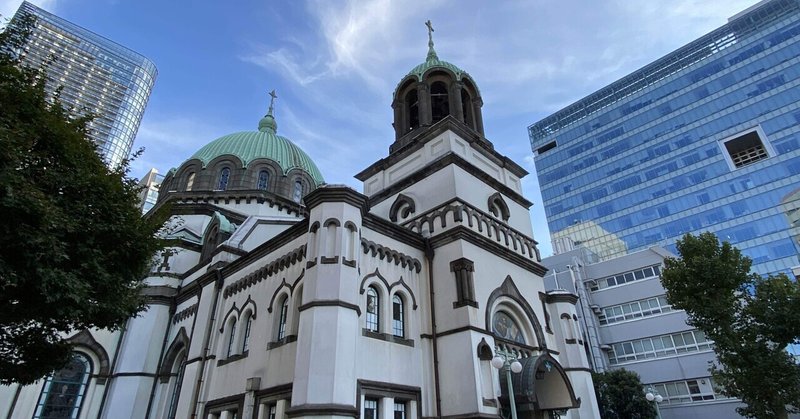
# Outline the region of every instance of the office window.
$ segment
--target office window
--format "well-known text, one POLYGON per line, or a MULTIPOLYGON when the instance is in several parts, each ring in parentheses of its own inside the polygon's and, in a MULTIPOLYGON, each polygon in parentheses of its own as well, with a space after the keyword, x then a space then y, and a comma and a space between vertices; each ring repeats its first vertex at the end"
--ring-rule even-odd
POLYGON ((364 406, 364 415, 363 419, 378 419, 378 404, 379 406, 378 400, 374 399, 365 399, 364 406))

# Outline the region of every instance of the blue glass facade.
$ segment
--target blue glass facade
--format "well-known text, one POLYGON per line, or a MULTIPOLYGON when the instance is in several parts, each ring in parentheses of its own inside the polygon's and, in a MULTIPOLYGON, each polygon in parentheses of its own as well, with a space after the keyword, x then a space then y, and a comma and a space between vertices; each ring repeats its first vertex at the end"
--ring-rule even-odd
POLYGON ((100 152, 111 168, 130 156, 133 143, 157 75, 156 67, 149 59, 116 43, 45 11, 26 1, 20 7, 11 22, 12 25, 23 16, 34 16, 35 25, 21 55, 23 63, 34 68, 45 68, 47 79, 46 88, 50 93, 62 88, 59 98, 63 104, 79 112, 87 112, 96 116, 89 125, 89 135, 97 144, 100 152))
POLYGON ((712 231, 742 249, 754 262, 754 269, 760 273, 787 272, 800 264, 798 260, 800 229, 800 171, 800 0, 772 0, 735 17, 724 26, 529 127, 529 132, 549 226, 554 239, 576 234, 582 238, 602 242, 622 239, 628 252, 659 244, 675 252, 674 241, 687 232, 712 231), (730 145, 747 132, 755 132, 760 140, 762 156, 739 165, 730 145))

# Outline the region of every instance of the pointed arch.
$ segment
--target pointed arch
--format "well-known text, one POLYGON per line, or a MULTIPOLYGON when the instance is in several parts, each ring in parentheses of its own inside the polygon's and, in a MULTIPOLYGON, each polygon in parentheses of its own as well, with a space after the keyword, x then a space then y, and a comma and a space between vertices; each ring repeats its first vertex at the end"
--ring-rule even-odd
POLYGON ((487 205, 490 213, 491 213, 496 217, 501 218, 506 222, 510 217, 510 211, 508 206, 500 193, 496 192, 489 197, 487 205))
POLYGON ((178 359, 178 355, 183 351, 187 350, 190 344, 188 335, 184 327, 181 327, 175 337, 170 344, 161 363, 161 367, 159 369, 159 380, 161 383, 165 383, 169 382, 170 376, 173 370, 174 364, 178 359))
POLYGON ((88 330, 84 329, 65 340, 75 345, 83 346, 90 350, 97 358, 99 362, 97 374, 98 376, 98 384, 104 384, 106 379, 110 372, 110 359, 107 352, 104 347, 97 342, 88 330))
MULTIPOLYGON (((578 408, 581 404, 581 399, 576 398, 572 384, 566 372, 557 360, 549 353, 545 352, 537 356, 518 359, 522 366, 522 371, 517 374, 512 374, 512 382, 516 404, 520 412, 578 408)), ((505 406, 509 405, 508 386, 505 380, 500 380, 501 388, 501 395, 500 400, 505 406)))
POLYGON ((277 288, 271 297, 269 305, 267 310, 269 314, 273 312, 273 306, 274 302, 279 295, 285 289, 284 293, 288 296, 291 296, 293 289, 292 285, 288 284, 285 278, 283 278, 281 284, 277 288))
POLYGON ((540 323, 533 309, 519 291, 510 275, 505 278, 501 285, 491 292, 487 300, 485 315, 485 326, 487 330, 491 330, 491 324, 492 316, 496 310, 495 303, 500 297, 506 297, 513 301, 524 313, 531 325, 537 341, 537 346, 544 349, 547 349, 547 343, 540 323))
POLYGON ((391 287, 387 280, 380 273, 377 267, 374 272, 365 276, 362 280, 359 288, 360 294, 364 294, 366 290, 365 286, 369 280, 370 284, 375 281, 380 281, 383 285, 387 293, 391 287), (371 278, 377 278, 371 282, 370 280, 371 278))
POLYGON ((404 294, 408 294, 405 296, 410 299, 412 303, 413 310, 416 310, 418 307, 415 295, 411 289, 401 276, 399 280, 393 283, 388 287, 390 294, 398 293, 398 291, 392 291, 395 287, 404 289, 406 292, 399 291, 404 294))
POLYGON ((226 313, 223 317, 223 320, 222 325, 219 330, 220 333, 223 333, 226 326, 232 317, 234 317, 238 319, 238 317, 240 313, 240 309, 237 307, 235 301, 232 306, 226 313))

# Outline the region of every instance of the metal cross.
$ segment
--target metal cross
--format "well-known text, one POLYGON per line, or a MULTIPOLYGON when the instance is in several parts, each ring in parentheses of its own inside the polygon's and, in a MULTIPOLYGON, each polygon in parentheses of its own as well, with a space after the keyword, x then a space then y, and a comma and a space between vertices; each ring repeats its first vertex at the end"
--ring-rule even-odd
POLYGON ((269 108, 268 113, 271 114, 273 113, 274 107, 274 102, 277 97, 276 91, 273 89, 269 94, 271 97, 270 105, 269 108))
POLYGON ((429 40, 429 44, 431 45, 433 44, 432 37, 432 32, 434 32, 431 21, 429 20, 428 19, 425 23, 428 29, 429 40))

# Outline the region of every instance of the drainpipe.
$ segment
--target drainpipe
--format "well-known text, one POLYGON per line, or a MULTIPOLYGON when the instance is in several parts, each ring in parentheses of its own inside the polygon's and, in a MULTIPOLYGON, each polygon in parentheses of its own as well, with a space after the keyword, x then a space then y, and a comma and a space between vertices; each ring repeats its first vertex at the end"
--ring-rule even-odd
MULTIPOLYGON (((109 416, 104 414, 104 408, 110 388, 112 385, 112 380, 116 380, 115 379, 114 375, 116 371, 116 367, 125 334, 127 329, 124 325, 120 331, 120 335, 116 346, 113 360, 109 370, 109 375, 106 379, 106 382, 98 412, 99 417, 107 417, 109 416)), ((127 320, 131 321, 132 319, 127 320)), ((127 321, 126 324, 127 327, 127 321)))
POLYGON ((212 306, 211 314, 207 323, 206 332, 203 341, 203 350, 201 356, 198 377, 192 399, 190 404, 192 411, 191 418, 195 419, 198 418, 197 409, 201 388, 204 382, 203 378, 205 366, 210 350, 210 342, 213 331, 216 318, 216 312, 220 294, 222 289, 223 279, 220 267, 215 270, 216 275, 214 300, 212 306))
POLYGON ((429 287, 431 314, 431 323, 432 329, 431 333, 432 339, 432 346, 434 369, 434 380, 435 402, 436 411, 434 417, 441 417, 441 406, 440 385, 439 370, 438 351, 437 334, 434 285, 433 276, 433 266, 432 261, 435 255, 435 253, 429 237, 423 237, 425 246, 425 254, 427 261, 427 265, 429 277, 429 287))
POLYGON ((568 265, 568 267, 575 291, 579 298, 579 308, 581 311, 584 329, 586 333, 589 343, 589 349, 592 359, 592 363, 596 372, 602 372, 606 371, 598 337, 598 331, 594 321, 594 314, 589 306, 591 302, 582 281, 580 277, 580 271, 577 269, 580 265, 577 260, 573 260, 575 265, 568 265))

